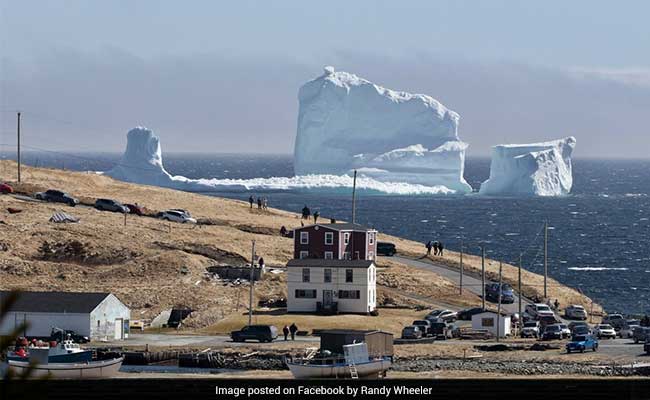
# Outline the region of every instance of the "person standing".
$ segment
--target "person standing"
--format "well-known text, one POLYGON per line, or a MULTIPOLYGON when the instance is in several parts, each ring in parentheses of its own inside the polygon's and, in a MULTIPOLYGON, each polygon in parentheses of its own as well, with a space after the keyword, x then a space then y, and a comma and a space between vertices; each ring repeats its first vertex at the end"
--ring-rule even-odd
POLYGON ((439 244, 438 241, 434 241, 432 247, 433 245, 434 255, 435 256, 439 255, 438 254, 438 251, 439 247, 438 249, 439 244))
POLYGON ((283 328, 284 340, 285 341, 289 340, 288 339, 288 336, 290 332, 289 327, 285 324, 283 328))
POLYGON ((310 209, 305 205, 302 210, 302 219, 309 219, 309 218, 311 214, 310 209))
POLYGON ((443 254, 444 246, 442 242, 438 242, 438 254, 439 256, 443 256, 443 254))
POLYGON ((318 223, 317 222, 317 218, 318 219, 320 215, 319 211, 315 211, 313 214, 314 220, 314 224, 318 223))
POLYGON ((425 255, 429 256, 431 255, 432 243, 432 242, 430 239, 426 244, 427 254, 425 255))
POLYGON ((253 207, 254 201, 255 201, 253 196, 251 195, 249 198, 249 202, 251 210, 253 207))
POLYGON ((289 328, 291 334, 291 338, 294 342, 295 340, 295 335, 298 330, 298 328, 295 323, 292 323, 290 327, 289 328))
POLYGON ((260 197, 258 197, 257 201, 258 209, 262 209, 262 198, 260 197))
POLYGON ((263 258, 264 257, 260 257, 258 260, 258 264, 260 268, 264 268, 265 264, 265 262, 263 258))
POLYGON ((267 208, 268 210, 268 200, 265 196, 263 199, 262 208, 266 210, 267 208))

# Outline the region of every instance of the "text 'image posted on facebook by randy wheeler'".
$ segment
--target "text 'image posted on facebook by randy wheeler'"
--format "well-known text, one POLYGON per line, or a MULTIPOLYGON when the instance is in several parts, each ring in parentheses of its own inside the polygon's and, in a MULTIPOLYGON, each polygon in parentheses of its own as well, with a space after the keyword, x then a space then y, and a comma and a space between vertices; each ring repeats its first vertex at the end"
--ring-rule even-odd
POLYGON ((281 2, 221 0, 112 2, 4 0, 0 14, 0 304, 0 398, 52 396, 99 398, 102 394, 236 398, 299 396, 306 397, 502 396, 595 398, 613 393, 622 398, 649 397, 650 372, 650 139, 646 113, 650 108, 650 53, 648 49, 650 1, 612 1, 476 2, 445 0, 411 2, 286 0, 281 2))

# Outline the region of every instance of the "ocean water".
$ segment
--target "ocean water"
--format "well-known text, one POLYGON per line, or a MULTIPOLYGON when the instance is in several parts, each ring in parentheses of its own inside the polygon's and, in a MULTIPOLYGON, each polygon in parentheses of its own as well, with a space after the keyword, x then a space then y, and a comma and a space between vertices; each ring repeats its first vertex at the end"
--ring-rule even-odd
MULTIPOLYGON (((357 197, 357 222, 370 225, 384 232, 422 242, 432 239, 442 241, 448 249, 459 250, 462 239, 466 253, 479 254, 479 245, 484 244, 488 258, 516 263, 522 252, 524 267, 534 272, 543 273, 543 223, 549 221, 549 276, 578 289, 603 304, 609 312, 650 313, 650 160, 574 160, 574 184, 571 196, 556 198, 494 198, 475 195, 444 197, 425 196, 361 195, 357 197)), ((195 178, 249 178, 293 175, 291 156, 165 154, 165 167, 170 173, 195 178)), ((270 206, 297 212, 305 205, 327 217, 350 220, 351 214, 351 196, 302 193, 258 192, 253 196, 267 196, 270 206)), ((120 156, 113 154, 90 154, 26 153, 23 158, 27 164, 82 170, 105 170, 111 168, 120 156)), ((466 163, 465 178, 476 190, 489 174, 489 159, 470 159, 466 163)), ((206 194, 246 200, 251 193, 215 192, 206 194)))

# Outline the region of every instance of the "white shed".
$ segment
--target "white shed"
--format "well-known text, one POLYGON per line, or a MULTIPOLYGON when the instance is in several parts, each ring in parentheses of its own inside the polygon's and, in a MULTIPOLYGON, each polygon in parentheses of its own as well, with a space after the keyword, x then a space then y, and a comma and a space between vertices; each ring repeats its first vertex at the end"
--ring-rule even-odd
MULTIPOLYGON (((8 314, 0 323, 0 335, 9 335, 25 321, 28 325, 27 329, 18 333, 27 337, 49 337, 53 327, 74 331, 93 340, 118 340, 127 338, 129 331, 130 309, 115 296, 109 293, 57 292, 20 292, 17 301, 9 307, 8 314)), ((0 303, 4 304, 10 292, 0 290, 0 303)))
POLYGON ((499 337, 509 336, 511 333, 511 320, 510 316, 502 314, 500 318, 496 318, 498 313, 487 311, 472 316, 472 329, 477 329, 486 330, 497 336, 497 319, 499 320, 499 337))

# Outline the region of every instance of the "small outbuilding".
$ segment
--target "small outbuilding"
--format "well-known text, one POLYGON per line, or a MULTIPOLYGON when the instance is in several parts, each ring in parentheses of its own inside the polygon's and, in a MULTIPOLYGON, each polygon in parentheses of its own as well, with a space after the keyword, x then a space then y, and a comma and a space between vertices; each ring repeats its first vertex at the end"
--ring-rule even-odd
POLYGON ((472 329, 479 330, 487 330, 495 336, 504 337, 511 335, 511 318, 509 315, 501 314, 500 318, 497 318, 498 314, 495 312, 487 311, 472 316, 472 329), (499 327, 498 332, 497 334, 497 326, 499 327))
POLYGON ((369 356, 380 357, 393 357, 393 336, 391 333, 375 330, 361 330, 339 329, 328 329, 314 332, 314 336, 320 336, 320 349, 327 350, 335 354, 344 354, 343 346, 356 343, 366 343, 369 356))
MULTIPOLYGON (((92 340, 119 340, 127 338, 129 331, 130 309, 125 305, 114 295, 110 293, 62 292, 19 292, 19 296, 16 302, 8 309, 8 313, 0 323, 0 335, 9 335, 23 323, 27 323, 28 328, 19 334, 28 337, 45 338, 50 336, 52 328, 56 327, 66 330, 74 330, 78 335, 86 336, 92 340)), ((0 290, 0 304, 4 305, 10 292, 0 290)))

